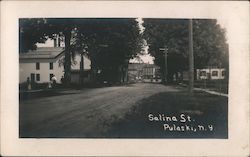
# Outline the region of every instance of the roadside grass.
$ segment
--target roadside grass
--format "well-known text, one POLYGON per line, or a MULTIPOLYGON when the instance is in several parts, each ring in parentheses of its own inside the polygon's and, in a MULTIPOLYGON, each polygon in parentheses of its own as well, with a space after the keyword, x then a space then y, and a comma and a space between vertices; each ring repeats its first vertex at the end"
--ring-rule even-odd
POLYGON ((195 91, 193 96, 191 98, 187 92, 182 90, 178 92, 165 92, 156 94, 150 97, 146 98, 142 100, 127 113, 124 118, 120 119, 113 120, 109 128, 104 134, 103 136, 109 138, 215 138, 224 139, 228 138, 228 98, 226 97, 218 96, 199 91, 195 91), (176 131, 164 130, 163 124, 168 124, 171 126, 175 125, 178 126, 183 126, 187 125, 197 129, 197 131, 192 131, 188 130, 182 131, 176 131), (165 116, 172 118, 176 117, 177 121, 170 120, 164 121, 150 121, 149 114, 159 118, 159 114, 165 116), (205 130, 198 130, 198 125, 203 126, 207 129, 205 130), (187 122, 180 122, 181 118, 182 113, 187 122), (187 116, 191 116, 191 122, 187 121, 187 116), (212 131, 209 129, 208 125, 213 127, 212 131))
MULTIPOLYGON (((228 94, 228 82, 225 78, 224 80, 195 80, 194 85, 195 87, 200 88, 206 89, 222 93, 227 94, 228 94)), ((188 85, 188 81, 184 81, 182 82, 186 85, 188 85)))
POLYGON ((133 87, 134 83, 124 83, 108 85, 106 84, 95 84, 97 85, 91 84, 85 84, 81 86, 77 84, 73 84, 69 87, 65 87, 59 84, 58 83, 56 87, 50 89, 45 86, 47 84, 36 84, 36 86, 34 89, 30 90, 25 89, 26 86, 25 83, 19 85, 19 101, 21 102, 27 100, 35 99, 39 98, 56 96, 72 94, 76 94, 78 93, 73 91, 77 90, 81 90, 82 91, 88 89, 94 89, 103 88, 116 87, 120 86, 133 87), (71 92, 72 91, 74 92, 71 92))

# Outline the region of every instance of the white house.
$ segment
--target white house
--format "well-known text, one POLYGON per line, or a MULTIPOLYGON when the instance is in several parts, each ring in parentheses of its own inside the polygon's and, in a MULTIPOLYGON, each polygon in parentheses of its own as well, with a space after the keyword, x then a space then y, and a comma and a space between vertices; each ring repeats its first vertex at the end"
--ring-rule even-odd
MULTIPOLYGON (((49 82, 53 75, 55 75, 57 79, 57 83, 61 83, 60 81, 62 77, 64 74, 64 67, 62 63, 63 62, 64 54, 64 48, 62 47, 38 47, 37 50, 32 50, 26 53, 20 53, 19 56, 19 82, 22 83, 27 81, 27 78, 29 78, 31 82, 33 81, 37 83, 45 83, 49 82)), ((75 71, 79 71, 80 69, 80 65, 81 57, 78 53, 75 58, 74 64, 73 64, 71 68, 75 71)), ((90 69, 91 64, 90 60, 87 56, 83 56, 83 63, 84 61, 83 67, 85 71, 90 69)))
POLYGON ((226 78, 225 77, 225 72, 227 71, 223 68, 205 68, 203 69, 197 69, 197 80, 200 80, 209 79, 209 78, 213 80, 222 79, 226 78))

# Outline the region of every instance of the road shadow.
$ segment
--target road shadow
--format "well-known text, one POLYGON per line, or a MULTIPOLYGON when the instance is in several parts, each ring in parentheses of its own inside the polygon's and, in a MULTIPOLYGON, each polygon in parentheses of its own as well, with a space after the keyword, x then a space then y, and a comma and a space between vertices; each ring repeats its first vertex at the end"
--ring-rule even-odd
POLYGON ((228 139, 228 99, 225 97, 217 96, 201 92, 195 92, 194 96, 190 97, 187 92, 183 91, 179 92, 165 92, 156 94, 142 100, 126 114, 124 118, 120 119, 113 119, 113 122, 107 126, 109 128, 102 137, 109 138, 211 138, 228 139), (190 117, 190 122, 187 118, 190 117))
POLYGON ((58 96, 65 95, 78 94, 78 92, 66 92, 63 90, 38 90, 36 91, 20 91, 19 94, 19 101, 21 102, 26 100, 30 100, 39 98, 48 97, 58 96))

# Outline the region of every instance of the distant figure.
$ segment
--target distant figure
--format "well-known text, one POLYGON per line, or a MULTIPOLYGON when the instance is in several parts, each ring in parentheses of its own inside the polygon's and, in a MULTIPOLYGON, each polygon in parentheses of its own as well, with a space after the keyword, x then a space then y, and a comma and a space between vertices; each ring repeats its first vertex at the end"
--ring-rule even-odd
POLYGON ((61 79, 61 83, 64 84, 64 76, 62 76, 61 79))
POLYGON ((56 85, 57 79, 55 75, 53 75, 52 79, 51 77, 53 87, 57 86, 56 85))
POLYGON ((27 77, 27 82, 26 80, 27 86, 27 90, 31 90, 31 83, 29 77, 27 77))
POLYGON ((173 76, 173 81, 177 81, 177 77, 175 73, 173 76))
POLYGON ((181 72, 179 72, 177 73, 178 83, 181 82, 182 78, 181 72))
POLYGON ((51 84, 51 80, 49 83, 48 81, 48 87, 49 89, 52 88, 51 84))

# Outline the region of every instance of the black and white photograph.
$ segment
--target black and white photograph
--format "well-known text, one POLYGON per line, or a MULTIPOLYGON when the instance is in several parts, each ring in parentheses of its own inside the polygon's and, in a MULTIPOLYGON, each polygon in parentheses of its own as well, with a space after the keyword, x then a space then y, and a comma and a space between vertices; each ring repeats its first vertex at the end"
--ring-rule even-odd
POLYGON ((94 138, 228 138, 228 75, 229 67, 228 46, 225 28, 215 19, 176 19, 154 18, 20 18, 19 23, 19 94, 20 98, 19 111, 19 137, 63 137, 94 138))
POLYGON ((1 69, 0 115, 1 121, 0 156, 6 156, 249 156, 249 92, 249 29, 249 2, 229 1, 191 1, 82 1, 1 1, 1 21, 0 30, 1 69))

